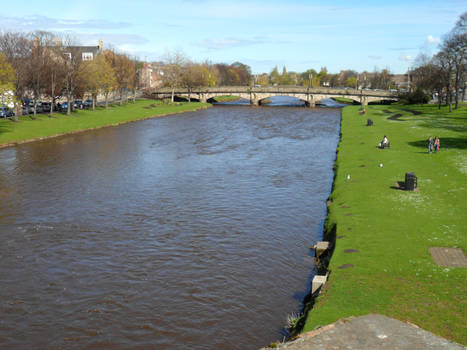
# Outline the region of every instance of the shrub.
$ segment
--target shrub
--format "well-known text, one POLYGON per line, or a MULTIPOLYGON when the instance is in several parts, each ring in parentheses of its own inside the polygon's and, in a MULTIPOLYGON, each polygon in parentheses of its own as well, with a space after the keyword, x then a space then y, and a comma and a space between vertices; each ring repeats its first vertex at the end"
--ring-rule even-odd
POLYGON ((407 104, 425 104, 429 102, 431 97, 422 90, 418 89, 417 90, 410 92, 407 93, 401 96, 401 102, 405 102, 407 104))

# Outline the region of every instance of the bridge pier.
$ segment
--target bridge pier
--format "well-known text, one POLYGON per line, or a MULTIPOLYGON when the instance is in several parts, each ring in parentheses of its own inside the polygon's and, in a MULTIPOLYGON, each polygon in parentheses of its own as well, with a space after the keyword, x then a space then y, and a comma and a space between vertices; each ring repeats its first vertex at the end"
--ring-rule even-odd
POLYGON ((260 104, 260 100, 255 93, 250 92, 250 104, 255 106, 259 106, 260 104))
POLYGON ((368 100, 366 96, 361 95, 360 98, 361 107, 362 106, 367 106, 368 104, 368 100))
POLYGON ((202 93, 200 93, 198 94, 199 98, 199 101, 203 103, 206 103, 207 101, 207 99, 206 94, 202 93))
POLYGON ((307 100, 305 102, 305 106, 309 108, 311 108, 315 107, 315 103, 314 96, 310 94, 307 94, 307 100))

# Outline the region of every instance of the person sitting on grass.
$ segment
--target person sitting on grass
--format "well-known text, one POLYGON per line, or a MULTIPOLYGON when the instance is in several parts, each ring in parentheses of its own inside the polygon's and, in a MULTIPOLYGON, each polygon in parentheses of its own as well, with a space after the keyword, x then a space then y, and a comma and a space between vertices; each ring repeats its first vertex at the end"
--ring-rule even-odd
POLYGON ((440 141, 438 137, 435 137, 434 144, 434 150, 436 154, 439 150, 440 146, 440 141))
POLYGON ((430 136, 428 140, 428 153, 430 153, 431 154, 433 150, 434 142, 431 136, 430 136))
POLYGON ((390 144, 388 139, 386 135, 384 135, 383 139, 378 145, 379 148, 389 148, 389 146, 390 144))

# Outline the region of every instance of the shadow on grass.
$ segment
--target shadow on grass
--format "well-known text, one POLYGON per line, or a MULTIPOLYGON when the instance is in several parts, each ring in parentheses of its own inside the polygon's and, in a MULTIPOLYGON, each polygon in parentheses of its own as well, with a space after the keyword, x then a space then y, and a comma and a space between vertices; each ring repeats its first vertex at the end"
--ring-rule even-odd
POLYGON ((4 120, 0 120, 0 134, 6 133, 12 131, 13 127, 13 125, 14 121, 6 119, 2 119, 4 120))
MULTIPOLYGON (((448 148, 467 149, 467 137, 463 138, 461 137, 457 138, 453 137, 449 137, 447 138, 440 138, 440 150, 441 152, 443 148, 448 148)), ((427 140, 417 140, 419 141, 408 142, 409 145, 416 147, 427 149, 427 140)))

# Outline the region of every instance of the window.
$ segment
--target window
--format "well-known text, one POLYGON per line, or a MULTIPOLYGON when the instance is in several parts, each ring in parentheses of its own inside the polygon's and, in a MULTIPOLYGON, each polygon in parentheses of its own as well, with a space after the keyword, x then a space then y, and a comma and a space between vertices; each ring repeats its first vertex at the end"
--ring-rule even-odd
POLYGON ((82 60, 85 61, 93 60, 93 53, 91 52, 83 52, 82 55, 82 60))

